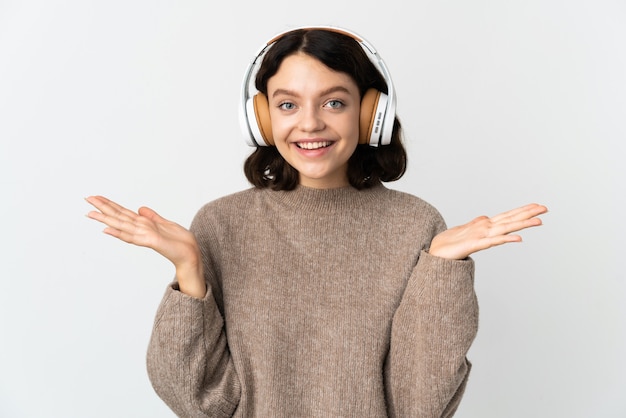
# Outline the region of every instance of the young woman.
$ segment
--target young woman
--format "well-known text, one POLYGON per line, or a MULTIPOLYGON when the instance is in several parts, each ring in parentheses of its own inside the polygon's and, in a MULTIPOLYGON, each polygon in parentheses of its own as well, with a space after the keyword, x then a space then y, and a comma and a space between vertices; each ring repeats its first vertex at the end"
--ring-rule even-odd
POLYGON ((88 216, 107 225, 105 232, 126 242, 152 248, 174 263, 176 280, 169 285, 157 313, 148 352, 148 372, 156 392, 179 417, 451 417, 457 409, 471 368, 465 356, 477 332, 478 309, 474 291, 471 253, 522 239, 514 232, 542 224, 538 216, 547 209, 535 203, 491 218, 479 217, 465 225, 449 229, 435 208, 415 196, 386 188, 382 183, 400 178, 406 169, 406 158, 391 80, 383 63, 370 45, 351 32, 330 28, 304 28, 286 32, 268 43, 245 75, 242 119, 245 132, 257 147, 245 164, 245 174, 254 187, 210 202, 197 213, 189 231, 144 207, 135 213, 101 196, 86 199, 97 209, 88 216), (253 80, 258 94, 249 93, 248 80, 253 80))

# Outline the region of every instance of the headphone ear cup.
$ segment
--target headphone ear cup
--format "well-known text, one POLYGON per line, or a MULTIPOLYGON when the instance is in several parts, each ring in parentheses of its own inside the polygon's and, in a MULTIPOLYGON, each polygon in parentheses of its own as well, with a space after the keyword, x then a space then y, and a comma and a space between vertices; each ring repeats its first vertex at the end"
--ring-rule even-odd
POLYGON ((254 111, 254 119, 256 122, 262 138, 258 138, 263 141, 256 141, 260 145, 274 145, 274 137, 272 133, 272 123, 270 119, 270 114, 269 103, 264 93, 256 93, 252 99, 254 111))
POLYGON ((385 115, 385 111, 387 100, 387 95, 375 89, 371 88, 365 92, 361 101, 359 136, 359 144, 368 144, 374 146, 378 146, 382 124, 385 115))
MULTIPOLYGON (((381 126, 384 116, 387 99, 387 95, 375 89, 371 88, 366 91, 361 101, 361 105, 359 127, 359 144, 368 144, 376 147, 379 143, 381 126)), ((275 145, 271 126, 271 122, 269 110, 269 103, 266 97, 263 93, 258 93, 253 96, 248 107, 248 112, 253 112, 253 115, 248 116, 249 121, 255 121, 258 128, 258 134, 262 137, 256 138, 258 145, 267 145, 271 146, 275 145)))

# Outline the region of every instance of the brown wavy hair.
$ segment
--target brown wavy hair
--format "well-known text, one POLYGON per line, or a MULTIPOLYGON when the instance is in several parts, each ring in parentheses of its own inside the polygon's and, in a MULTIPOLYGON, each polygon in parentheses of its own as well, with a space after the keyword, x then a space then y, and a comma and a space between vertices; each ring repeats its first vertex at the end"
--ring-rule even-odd
MULTIPOLYGON (((321 62, 331 69, 348 74, 355 82, 359 88, 361 97, 371 87, 387 94, 387 85, 383 77, 355 39, 342 33, 323 29, 297 29, 282 36, 267 52, 256 76, 255 85, 257 90, 267 95, 267 84, 269 79, 276 74, 282 61, 287 57, 299 52, 305 53, 321 62)), ((368 188, 382 181, 386 182, 398 180, 406 171, 407 155, 401 139, 401 124, 396 116, 394 123, 392 137, 389 145, 374 147, 360 143, 348 161, 347 175, 350 185, 358 189, 368 188)), ((299 184, 299 172, 287 163, 274 146, 268 147, 260 146, 244 162, 244 172, 249 182, 257 188, 270 188, 274 190, 292 190, 299 184)))

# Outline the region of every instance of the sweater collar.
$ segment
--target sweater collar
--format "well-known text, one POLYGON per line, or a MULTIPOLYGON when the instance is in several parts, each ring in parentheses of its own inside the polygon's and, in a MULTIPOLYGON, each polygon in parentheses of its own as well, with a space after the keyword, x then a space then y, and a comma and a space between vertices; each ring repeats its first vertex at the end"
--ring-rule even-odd
POLYGON ((322 211, 351 210, 380 200, 382 194, 388 190, 382 183, 378 183, 370 188, 361 190, 357 190, 351 186, 327 189, 319 189, 298 185, 294 190, 288 191, 274 191, 270 189, 263 189, 263 192, 267 194, 271 199, 294 210, 309 211, 317 212, 322 211))

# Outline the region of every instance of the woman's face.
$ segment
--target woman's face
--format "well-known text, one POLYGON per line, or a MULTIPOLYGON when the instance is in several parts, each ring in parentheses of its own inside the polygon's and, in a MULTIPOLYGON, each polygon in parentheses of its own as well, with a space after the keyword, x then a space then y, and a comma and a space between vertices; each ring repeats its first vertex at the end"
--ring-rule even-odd
POLYGON ((347 172, 347 163, 358 143, 359 130, 360 96, 358 87, 351 77, 344 73, 334 71, 313 57, 302 53, 297 53, 284 59, 275 75, 268 80, 267 89, 272 129, 276 147, 285 160, 299 172, 300 185, 316 188, 334 188, 348 185, 347 172))

